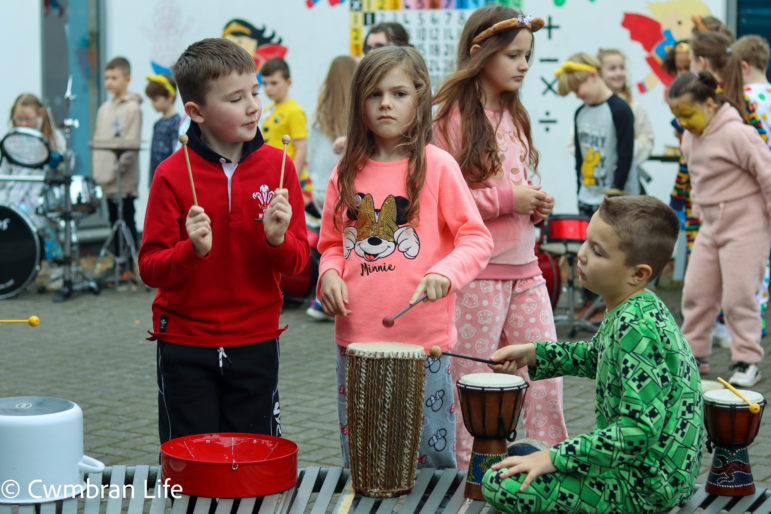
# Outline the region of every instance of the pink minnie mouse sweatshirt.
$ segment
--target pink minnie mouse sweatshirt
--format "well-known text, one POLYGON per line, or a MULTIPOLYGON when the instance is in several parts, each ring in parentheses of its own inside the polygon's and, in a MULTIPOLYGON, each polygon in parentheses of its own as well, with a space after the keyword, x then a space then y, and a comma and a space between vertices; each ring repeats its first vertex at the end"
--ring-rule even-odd
MULTIPOLYGON (((477 206, 494 242, 494 249, 488 265, 476 278, 481 279, 521 279, 535 276, 541 273, 535 254, 535 232, 534 223, 541 221, 540 217, 518 214, 514 210, 514 188, 523 184, 533 185, 528 175, 529 151, 527 144, 518 137, 518 129, 508 111, 485 109, 486 114, 495 131, 503 173, 498 177, 491 177, 481 183, 468 184, 477 206)), ((449 116, 449 141, 445 138, 440 126, 434 126, 434 143, 457 156, 462 148, 462 141, 460 111, 456 106, 449 116)))
POLYGON ((357 174, 355 186, 361 200, 357 216, 347 211, 342 213, 342 228, 334 227, 334 210, 338 196, 337 168, 332 172, 327 188, 318 250, 322 253, 319 271, 320 278, 330 270, 336 270, 347 284, 351 315, 335 317, 335 343, 344 347, 353 342, 397 342, 421 345, 427 350, 436 344, 444 351, 453 348, 457 338, 454 317, 455 291, 469 283, 486 265, 493 246, 492 239, 481 218, 456 162, 451 155, 433 145, 426 145, 426 179, 419 197, 419 220, 406 220, 408 202, 405 188, 408 159, 392 162, 377 162, 370 159, 357 174), (428 273, 438 273, 451 281, 450 295, 435 302, 423 302, 396 319, 393 327, 387 328, 381 323, 384 317, 393 316, 406 307, 420 280, 428 273))

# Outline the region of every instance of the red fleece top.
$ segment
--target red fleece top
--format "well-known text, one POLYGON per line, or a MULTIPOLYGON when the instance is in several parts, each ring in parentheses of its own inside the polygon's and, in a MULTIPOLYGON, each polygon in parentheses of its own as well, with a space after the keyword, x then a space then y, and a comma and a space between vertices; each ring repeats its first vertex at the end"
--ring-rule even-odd
POLYGON ((284 179, 293 213, 284 243, 277 247, 270 246, 265 237, 262 221, 258 221, 279 183, 282 151, 264 144, 260 135, 245 145, 245 155, 237 165, 232 179, 228 179, 223 167, 234 165, 202 145, 194 132, 197 127, 190 131, 189 159, 193 172, 198 202, 212 220, 213 248, 205 258, 197 255, 185 229, 185 220, 193 201, 183 150, 179 150, 157 167, 148 201, 142 246, 139 255, 139 266, 142 280, 148 285, 159 289, 153 304, 153 336, 166 342, 207 347, 235 346, 275 339, 284 330, 278 326, 283 297, 279 287, 280 273, 297 274, 302 270, 310 254, 306 231, 302 197, 296 172, 291 160, 287 159, 284 179))

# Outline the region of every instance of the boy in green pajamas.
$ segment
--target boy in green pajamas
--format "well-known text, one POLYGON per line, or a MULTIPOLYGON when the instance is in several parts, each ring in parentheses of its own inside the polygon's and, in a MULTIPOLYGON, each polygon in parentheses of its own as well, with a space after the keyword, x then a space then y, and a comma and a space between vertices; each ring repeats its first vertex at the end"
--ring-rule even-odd
POLYGON ((683 503, 691 497, 700 465, 704 430, 702 396, 699 375, 693 354, 666 306, 646 286, 670 260, 680 224, 673 210, 652 196, 606 198, 591 219, 586 238, 578 254, 577 272, 582 286, 602 296, 607 310, 603 322, 592 339, 585 342, 540 342, 502 347, 489 358, 502 364, 490 365, 494 371, 511 373, 527 364, 532 380, 572 374, 596 380, 595 404, 596 428, 591 432, 568 439, 548 449, 523 456, 511 456, 493 466, 485 475, 482 483, 484 498, 502 512, 567 512, 658 512, 683 503))

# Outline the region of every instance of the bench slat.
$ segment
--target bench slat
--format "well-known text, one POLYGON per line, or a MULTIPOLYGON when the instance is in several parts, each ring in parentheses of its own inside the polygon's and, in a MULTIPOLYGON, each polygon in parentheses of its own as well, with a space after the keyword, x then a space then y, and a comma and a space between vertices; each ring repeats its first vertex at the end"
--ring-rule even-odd
POLYGON ((453 493, 445 508, 446 512, 459 512, 466 499, 465 498, 464 493, 466 481, 466 472, 459 472, 457 476, 459 480, 453 493))
POLYGON ((78 500, 74 498, 70 499, 64 500, 60 503, 62 504, 62 509, 61 514, 77 514, 78 506, 78 500))
MULTIPOLYGON (((83 514, 99 514, 100 510, 101 494, 95 494, 85 499, 84 509, 83 514)), ((102 475, 101 471, 96 473, 91 473, 87 476, 90 483, 95 485, 101 489, 102 483, 102 475)))
POLYGON ((748 511, 749 507, 756 501, 760 498, 764 496, 767 490, 766 488, 756 487, 756 491, 753 495, 749 495, 744 497, 731 509, 738 514, 743 514, 748 511))
POLYGON ((320 468, 315 466, 306 468, 300 471, 301 479, 298 479, 298 484, 295 486, 296 490, 296 495, 292 504, 290 512, 292 514, 300 514, 304 513, 307 505, 313 492, 316 480, 319 474, 320 468))
MULTIPOLYGON (((114 466, 111 468, 110 481, 110 487, 106 491, 106 498, 100 498, 106 502, 105 514, 121 514, 123 499, 123 494, 118 494, 119 498, 114 498, 110 492, 114 490, 122 492, 124 489, 126 473, 126 466, 114 466)), ((101 492, 98 496, 102 496, 101 492)))
POLYGON ((339 467, 335 467, 333 468, 327 468, 327 473, 323 483, 315 501, 311 514, 321 514, 326 513, 328 507, 332 500, 332 498, 338 483, 343 472, 343 468, 339 467))
POLYGON ((253 512, 257 499, 258 498, 252 497, 247 498, 242 498, 239 504, 236 514, 250 514, 253 512))
POLYGON ((765 501, 754 510, 754 513, 758 514, 762 514, 766 513, 771 512, 771 496, 768 496, 765 501))
POLYGON ((413 489, 406 499, 400 510, 404 512, 415 512, 420 501, 433 475, 433 469, 419 469, 413 489))
MULTIPOLYGON (((149 465, 138 465, 133 468, 133 495, 129 500, 127 511, 127 514, 142 514, 144 508, 146 492, 149 487, 148 481, 149 469, 149 465)), ((130 467, 127 471, 131 471, 130 467)))
POLYGON ((432 491, 421 511, 421 514, 433 514, 437 512, 438 508, 445 497, 455 478, 457 473, 457 469, 446 469, 441 471, 439 480, 432 491))
POLYGON ((171 514, 186 514, 191 497, 183 494, 180 498, 175 499, 173 503, 172 510, 171 514))
POLYGON ((349 512, 351 508, 355 494, 352 488, 352 481, 349 475, 349 477, 341 492, 337 503, 335 508, 333 512, 336 514, 345 514, 349 512))
POLYGON ((208 514, 211 504, 213 498, 203 497, 196 497, 195 502, 194 511, 193 509, 193 514, 208 514))
POLYGON ((705 489, 703 484, 698 484, 694 494, 689 501, 678 510, 674 512, 677 514, 691 514, 696 511, 696 509, 700 507, 701 503, 706 499, 709 494, 705 489))

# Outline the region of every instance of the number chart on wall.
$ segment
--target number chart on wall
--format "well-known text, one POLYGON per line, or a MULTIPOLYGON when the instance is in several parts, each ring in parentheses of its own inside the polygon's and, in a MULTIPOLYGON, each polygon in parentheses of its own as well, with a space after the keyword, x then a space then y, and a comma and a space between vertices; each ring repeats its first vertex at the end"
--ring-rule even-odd
POLYGON ((484 5, 498 4, 520 9, 522 4, 520 0, 350 0, 350 11, 351 55, 359 57, 363 55, 364 39, 372 26, 384 22, 398 22, 407 30, 411 43, 423 56, 429 71, 432 85, 436 88, 445 76, 455 70, 456 55, 458 39, 464 24, 472 11, 484 5))

